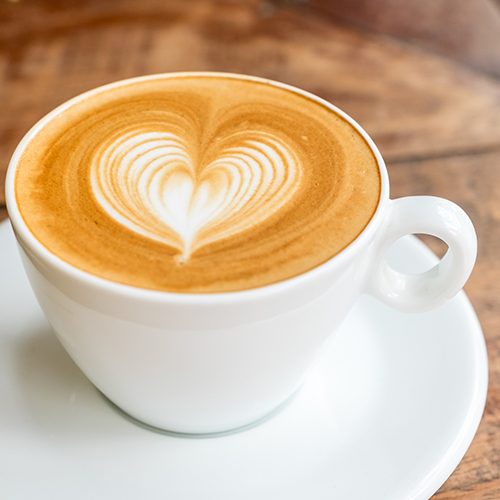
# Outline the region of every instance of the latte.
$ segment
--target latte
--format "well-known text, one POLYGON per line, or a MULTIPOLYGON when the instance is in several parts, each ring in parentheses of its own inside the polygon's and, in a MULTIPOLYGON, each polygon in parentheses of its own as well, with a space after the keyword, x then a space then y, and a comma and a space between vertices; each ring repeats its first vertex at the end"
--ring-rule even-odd
POLYGON ((143 288, 175 292, 205 293, 243 290, 275 283, 311 270, 339 253, 363 231, 375 212, 380 197, 381 181, 376 158, 364 138, 351 124, 320 101, 264 81, 226 75, 192 73, 151 77, 102 88, 72 102, 39 130, 24 150, 15 176, 15 194, 22 217, 36 238, 51 252, 81 270, 112 281, 143 288))

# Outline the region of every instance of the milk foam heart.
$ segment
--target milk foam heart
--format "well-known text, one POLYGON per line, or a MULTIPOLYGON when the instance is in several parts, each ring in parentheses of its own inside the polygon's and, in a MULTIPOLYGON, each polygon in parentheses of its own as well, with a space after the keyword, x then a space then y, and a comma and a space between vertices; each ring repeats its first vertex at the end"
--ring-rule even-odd
POLYGON ((300 186, 301 166, 297 157, 284 141, 259 131, 240 132, 225 139, 218 138, 219 158, 197 169, 189 152, 194 148, 173 133, 143 132, 139 129, 107 144, 95 156, 91 170, 91 185, 97 200, 110 216, 133 231, 176 248, 180 251, 178 262, 185 262, 195 250, 207 243, 232 236, 253 226, 272 215, 291 199, 300 186))

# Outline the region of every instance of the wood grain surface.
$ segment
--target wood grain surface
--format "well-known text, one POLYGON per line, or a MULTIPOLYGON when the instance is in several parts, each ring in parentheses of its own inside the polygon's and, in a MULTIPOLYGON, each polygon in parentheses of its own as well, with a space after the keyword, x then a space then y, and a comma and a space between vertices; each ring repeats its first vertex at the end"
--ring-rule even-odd
MULTIPOLYGON (((500 499, 500 260, 500 102, 500 79, 428 50, 432 44, 417 45, 350 24, 326 12, 324 6, 295 1, 151 0, 3 0, 0 6, 0 220, 7 217, 4 205, 3 183, 8 161, 19 140, 39 118, 72 96, 107 82, 143 74, 187 70, 215 70, 254 74, 286 82, 323 96, 353 116, 371 134, 387 161, 394 197, 416 194, 432 194, 451 199, 465 208, 476 225, 479 241, 479 260, 466 290, 481 320, 489 352, 490 384, 487 405, 477 436, 461 464, 434 497, 440 500, 466 499, 489 500, 500 499)), ((468 30, 475 34, 483 28, 470 16, 468 30)), ((500 66, 493 49, 484 56, 500 66)), ((430 239, 428 244, 440 252, 442 246, 430 239)))
POLYGON ((404 39, 445 55, 498 77, 500 76, 500 12, 498 0, 423 0, 415 1, 395 0, 310 0, 311 5, 369 28, 404 39))

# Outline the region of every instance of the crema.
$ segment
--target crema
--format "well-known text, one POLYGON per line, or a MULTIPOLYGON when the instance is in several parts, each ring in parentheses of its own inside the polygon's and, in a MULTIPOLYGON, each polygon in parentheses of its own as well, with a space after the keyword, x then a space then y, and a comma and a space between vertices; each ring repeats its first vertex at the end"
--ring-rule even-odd
POLYGON ((32 233, 49 251, 77 268, 107 280, 141 288, 182 293, 209 293, 245 290, 282 281, 312 269, 332 258, 359 236, 377 210, 381 187, 379 168, 371 148, 357 129, 322 101, 267 81, 230 75, 193 73, 165 75, 126 81, 91 92, 71 102, 40 128, 23 152, 15 178, 15 192, 21 214, 32 233))

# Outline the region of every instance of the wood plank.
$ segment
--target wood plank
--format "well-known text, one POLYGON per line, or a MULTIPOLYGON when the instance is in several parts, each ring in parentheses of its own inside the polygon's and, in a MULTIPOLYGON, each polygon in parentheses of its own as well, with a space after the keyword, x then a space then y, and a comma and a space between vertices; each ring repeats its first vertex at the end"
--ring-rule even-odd
POLYGON ((500 84, 444 59, 380 35, 366 33, 332 23, 330 19, 302 7, 285 3, 280 7, 263 8, 258 0, 243 2, 196 0, 191 1, 129 0, 75 2, 48 1, 43 2, 1 3, 0 9, 0 205, 3 201, 3 179, 8 160, 15 146, 30 126, 51 109, 74 95, 107 82, 146 73, 189 70, 212 70, 250 73, 284 81, 321 95, 347 111, 368 129, 387 159, 435 155, 500 146, 500 84))
MULTIPOLYGON (((461 499, 492 500, 500 498, 500 321, 498 313, 500 304, 500 229, 500 153, 496 152, 418 161, 389 163, 388 167, 391 181, 392 197, 427 194, 445 197, 458 203, 470 214, 478 233, 479 249, 477 264, 465 289, 477 313, 483 329, 488 349, 490 368, 489 390, 486 408, 479 430, 467 454, 451 477, 433 498, 441 500, 461 499)), ((436 249, 442 251, 440 244, 436 249)))
POLYGON ((378 31, 406 40, 455 59, 494 76, 500 77, 500 2, 492 0, 337 0, 309 0, 310 4, 330 13, 378 31))

